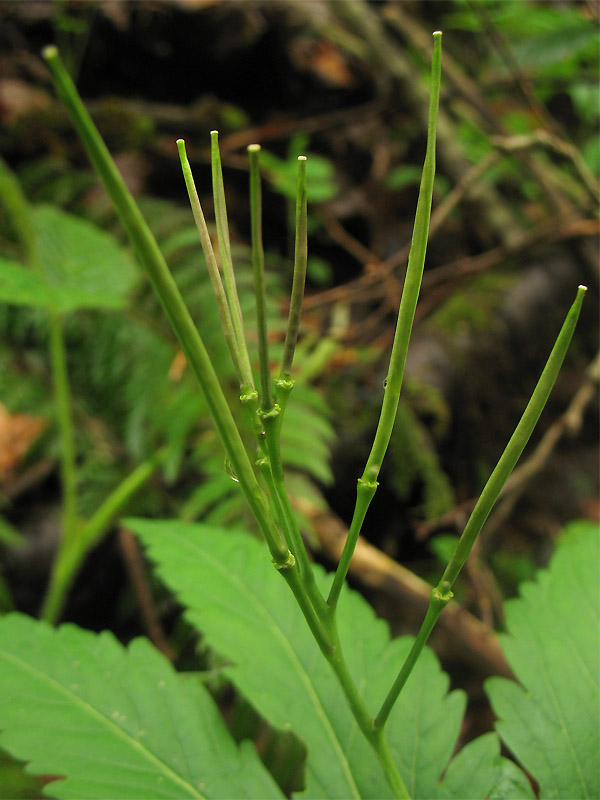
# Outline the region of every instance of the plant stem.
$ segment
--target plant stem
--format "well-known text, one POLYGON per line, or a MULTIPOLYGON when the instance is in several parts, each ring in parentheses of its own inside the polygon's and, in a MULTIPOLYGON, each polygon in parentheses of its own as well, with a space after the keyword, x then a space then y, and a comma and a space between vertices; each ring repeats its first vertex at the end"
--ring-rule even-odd
POLYGON ((242 313, 236 284, 232 258, 222 170, 218 140, 218 133, 215 129, 211 134, 211 156, 213 195, 220 257, 222 266, 226 293, 232 320, 234 332, 240 357, 240 368, 245 381, 244 392, 254 389, 251 366, 245 337, 242 313))
POLYGON ((77 498, 77 489, 74 430, 71 409, 70 391, 63 334, 62 321, 60 315, 54 311, 49 311, 50 342, 50 354, 58 427, 60 435, 60 455, 62 502, 62 542, 69 542, 75 531, 77 498))
POLYGON ((88 521, 77 531, 75 536, 63 537, 56 557, 54 561, 49 585, 41 613, 42 618, 54 624, 60 615, 67 595, 82 561, 91 548, 98 543, 127 501, 145 484, 165 458, 168 450, 164 447, 152 457, 139 465, 108 495, 88 521))
POLYGON ((373 444, 363 474, 358 483, 356 506, 351 527, 334 579, 328 600, 329 605, 336 606, 366 512, 378 485, 377 480, 383 459, 391 437, 397 411, 408 347, 424 268, 435 172, 435 145, 441 74, 441 32, 434 32, 433 37, 433 48, 427 146, 404 285, 400 305, 381 412, 373 444))
POLYGON ((441 612, 453 595, 450 591, 445 595, 441 594, 438 588, 434 588, 431 594, 428 608, 424 621, 395 681, 388 693, 374 722, 375 729, 382 729, 400 693, 413 669, 430 634, 441 612))
POLYGON ((263 421, 267 448, 269 473, 269 484, 273 500, 276 506, 281 526, 285 533, 286 541, 296 559, 301 578, 313 605, 318 614, 323 614, 326 610, 326 604, 316 584, 313 571, 285 486, 284 474, 280 451, 279 436, 281 424, 281 409, 276 404, 270 412, 264 412, 260 415, 263 421))
POLYGON ((250 163, 250 194, 252 259, 257 317, 257 324, 261 388, 261 406, 264 411, 269 412, 274 405, 271 387, 268 340, 266 316, 266 288, 264 268, 264 252, 262 240, 262 209, 259 161, 260 145, 252 144, 247 147, 250 163))
POLYGON ((298 156, 298 170, 296 204, 296 223, 294 269, 289 313, 280 372, 280 378, 290 378, 299 328, 301 309, 304 293, 307 259, 307 208, 306 185, 306 156, 298 156))
POLYGON ((392 758, 383 730, 375 728, 374 721, 370 715, 361 697, 351 676, 346 663, 339 638, 335 616, 335 609, 329 608, 324 618, 331 640, 336 644, 331 653, 323 652, 336 676, 359 728, 374 752, 379 762, 386 780, 398 800, 408 800, 409 795, 404 783, 392 758))
MULTIPOLYGON (((280 468, 277 409, 271 392, 266 324, 266 298, 261 230, 260 179, 258 167, 258 145, 250 145, 253 262, 256 286, 262 397, 259 417, 269 426, 273 416, 271 442, 267 449, 274 496, 279 503, 282 524, 296 547, 304 576, 294 556, 284 544, 271 516, 265 495, 258 482, 207 352, 156 243, 132 197, 125 186, 102 140, 61 62, 55 47, 48 47, 43 51, 53 75, 58 92, 69 112, 80 137, 116 208, 120 218, 162 304, 189 363, 205 394, 210 411, 230 461, 254 515, 267 542, 275 564, 290 587, 321 650, 332 666, 359 727, 376 754, 385 776, 395 796, 404 799, 408 794, 390 754, 382 732, 376 729, 352 679, 341 650, 334 610, 310 593, 312 570, 289 506, 280 468)), ((118 498, 109 498, 91 521, 81 541, 88 543, 94 541, 116 507, 118 498)), ((46 615, 57 615, 59 609, 54 600, 46 606, 46 615)), ((252 408, 256 401, 252 391, 241 396, 252 408)), ((68 574, 68 562, 66 554, 61 566, 62 575, 68 574)))
POLYGON ((472 512, 451 558, 437 586, 432 591, 428 611, 414 644, 403 665, 375 720, 376 727, 382 727, 407 680, 426 641, 441 612, 452 596, 451 589, 504 485, 508 479, 526 445, 545 406, 566 354, 580 313, 586 287, 580 286, 533 393, 514 432, 484 488, 472 512))
POLYGON ((200 238, 211 282, 216 299, 222 327, 240 384, 244 391, 251 386, 252 376, 243 373, 242 362, 238 340, 235 332, 231 314, 214 251, 186 152, 184 139, 177 139, 177 144, 180 161, 193 215, 200 238))
POLYGON ((72 81, 62 65, 56 47, 48 46, 42 51, 52 73, 57 91, 65 106, 94 166, 115 206, 122 223, 165 311, 187 359, 205 395, 210 412, 230 462, 272 555, 276 565, 283 566, 289 563, 290 555, 271 519, 265 497, 260 487, 209 356, 155 240, 119 173, 102 139, 82 102, 72 81))

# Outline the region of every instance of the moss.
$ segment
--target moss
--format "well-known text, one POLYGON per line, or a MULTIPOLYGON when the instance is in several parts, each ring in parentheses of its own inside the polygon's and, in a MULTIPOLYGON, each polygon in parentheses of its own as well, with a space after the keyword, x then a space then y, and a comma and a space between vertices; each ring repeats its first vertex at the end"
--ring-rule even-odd
POLYGON ((517 276, 503 272, 484 273, 474 277, 457 290, 453 292, 430 318, 428 324, 432 328, 445 334, 456 336, 493 332, 495 326, 496 310, 502 302, 508 289, 513 285, 517 276))

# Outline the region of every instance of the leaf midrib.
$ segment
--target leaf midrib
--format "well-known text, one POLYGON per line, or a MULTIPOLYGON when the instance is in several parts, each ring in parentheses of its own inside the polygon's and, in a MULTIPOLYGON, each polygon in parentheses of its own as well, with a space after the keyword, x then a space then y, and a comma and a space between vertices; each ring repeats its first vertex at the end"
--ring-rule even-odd
POLYGON ((189 791, 191 796, 200 800, 206 800, 206 796, 198 792, 192 784, 185 780, 175 772, 163 761, 143 746, 141 742, 130 735, 92 705, 70 690, 57 680, 46 673, 33 667, 25 661, 9 652, 0 650, 0 657, 29 673, 45 683, 56 692, 68 698, 71 702, 108 729, 112 733, 125 742, 149 762, 160 769, 162 773, 178 786, 182 787, 189 791))
MULTIPOLYGON (((188 545, 198 549, 204 559, 210 563, 212 568, 231 582, 237 584, 247 596, 260 614, 267 622, 288 655, 290 661, 306 690, 309 697, 313 699, 313 704, 334 749, 339 755, 339 760, 346 775, 354 797, 360 800, 361 796, 353 776, 349 762, 344 755, 341 743, 330 721, 326 711, 308 675, 285 633, 281 629, 278 623, 269 610, 238 576, 228 571, 220 561, 212 556, 205 548, 200 547, 198 542, 192 542, 184 536, 184 542, 188 545)), ((159 571, 162 571, 162 566, 158 558, 159 571)), ((202 615, 202 609, 196 610, 202 615)), ((181 596, 182 592, 178 592, 181 596)))

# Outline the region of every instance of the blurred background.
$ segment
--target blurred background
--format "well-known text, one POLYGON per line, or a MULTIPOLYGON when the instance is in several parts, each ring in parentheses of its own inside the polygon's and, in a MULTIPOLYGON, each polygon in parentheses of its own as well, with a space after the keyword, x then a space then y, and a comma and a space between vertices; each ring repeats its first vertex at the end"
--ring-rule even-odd
MULTIPOLYGON (((549 560, 555 538, 571 520, 598 521, 598 176, 600 160, 597 0, 442 0, 391 2, 356 0, 141 0, 134 2, 5 0, 0 5, 0 155, 3 160, 0 260, 28 268, 14 209, 14 187, 18 185, 51 272, 58 257, 86 276, 77 301, 65 283, 66 265, 54 282, 65 290, 61 311, 74 433, 77 517, 89 520, 128 475, 147 464, 147 476, 128 497, 77 574, 62 616, 94 630, 110 628, 124 641, 145 632, 181 669, 209 668, 213 658, 180 619, 178 608, 150 573, 132 537, 118 525, 118 516, 136 514, 255 529, 213 431, 204 402, 58 100, 39 51, 54 42, 161 246, 234 403, 238 394, 182 180, 175 140, 184 137, 205 213, 212 220, 209 131, 219 129, 235 266, 251 347, 256 338, 250 273, 247 144, 262 144, 264 237, 268 270, 273 363, 281 350, 292 268, 296 155, 308 155, 309 245, 308 279, 294 390, 282 439, 290 493, 314 559, 329 568, 336 562, 353 511, 356 479, 362 473, 378 417, 407 256, 425 146, 432 31, 443 30, 443 69, 432 227, 424 280, 397 423, 350 578, 397 634, 415 633, 427 603, 427 581, 436 582, 476 498, 517 422, 580 283, 590 288, 561 376, 518 470, 493 514, 455 592, 459 605, 443 619, 431 642, 455 685, 470 692, 463 742, 491 727, 493 720, 481 689, 482 678, 508 671, 493 632, 502 629, 502 602, 549 560)), ((32 294, 0 282, 0 609, 39 614, 61 533, 61 462, 65 445, 58 424, 47 308, 32 294)), ((256 735, 288 791, 299 786, 302 754, 291 740, 281 743, 218 678, 215 685, 234 729, 256 735)), ((12 761, 0 759, 0 797, 38 797, 40 789, 12 761)))

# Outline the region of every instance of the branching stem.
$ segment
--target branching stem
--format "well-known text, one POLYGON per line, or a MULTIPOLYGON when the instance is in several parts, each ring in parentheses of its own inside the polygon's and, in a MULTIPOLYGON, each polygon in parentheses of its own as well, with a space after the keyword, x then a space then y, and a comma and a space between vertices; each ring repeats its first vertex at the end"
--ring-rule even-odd
POLYGON ((415 642, 404 663, 397 678, 384 701, 375 721, 376 727, 382 727, 407 680, 427 639, 441 612, 452 596, 451 589, 504 485, 508 479, 529 439, 547 401, 569 346, 581 309, 586 287, 580 286, 543 371, 521 418, 513 434, 485 486, 471 514, 448 565, 438 584, 432 591, 428 610, 415 642))
POLYGON ((335 608, 351 560, 365 515, 377 487, 377 479, 391 436, 397 411, 409 341, 422 279, 425 259, 435 173, 435 145, 441 74, 441 32, 434 32, 433 37, 433 48, 427 146, 403 291, 400 305, 381 412, 371 451, 362 476, 358 484, 356 506, 350 530, 334 579, 328 601, 335 608))

